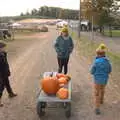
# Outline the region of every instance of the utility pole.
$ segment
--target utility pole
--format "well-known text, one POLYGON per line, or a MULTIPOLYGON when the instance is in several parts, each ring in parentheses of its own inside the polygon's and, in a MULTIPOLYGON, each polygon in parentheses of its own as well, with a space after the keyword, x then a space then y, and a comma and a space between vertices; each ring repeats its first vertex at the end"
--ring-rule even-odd
POLYGON ((0 28, 1 26, 2 20, 2 16, 0 16, 0 28))
POLYGON ((58 17, 58 13, 56 9, 56 20, 58 17))
POLYGON ((92 40, 94 40, 94 9, 93 9, 95 5, 94 6, 95 2, 96 1, 92 0, 92 40))
POLYGON ((94 40, 94 16, 92 14, 92 40, 94 40))
POLYGON ((80 0, 79 7, 79 19, 78 32, 78 36, 80 39, 81 33, 80 35, 81 29, 81 0, 80 0))

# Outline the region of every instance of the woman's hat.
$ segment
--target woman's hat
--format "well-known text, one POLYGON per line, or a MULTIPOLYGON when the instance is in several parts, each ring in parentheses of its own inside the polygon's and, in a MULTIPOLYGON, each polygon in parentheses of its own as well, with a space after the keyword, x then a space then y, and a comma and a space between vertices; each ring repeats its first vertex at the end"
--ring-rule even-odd
POLYGON ((68 27, 68 25, 64 24, 64 27, 68 27))
POLYGON ((0 48, 2 48, 6 47, 6 44, 2 42, 0 42, 0 48))
POLYGON ((68 32, 68 28, 67 27, 63 27, 61 30, 61 32, 68 32))

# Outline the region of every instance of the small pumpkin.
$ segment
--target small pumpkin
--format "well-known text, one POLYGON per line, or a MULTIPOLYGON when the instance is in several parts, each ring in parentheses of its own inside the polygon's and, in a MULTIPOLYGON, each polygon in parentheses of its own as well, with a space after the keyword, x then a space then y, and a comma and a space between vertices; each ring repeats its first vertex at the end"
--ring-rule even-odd
POLYGON ((60 88, 64 87, 66 85, 64 84, 59 84, 60 88))
POLYGON ((47 77, 43 79, 41 83, 41 86, 43 90, 46 94, 51 95, 51 94, 54 95, 56 94, 60 87, 59 84, 59 82, 56 77, 47 77))
POLYGON ((55 76, 58 78, 58 79, 62 77, 65 77, 65 74, 59 73, 55 76))
POLYGON ((58 79, 60 85, 61 84, 67 84, 68 82, 66 78, 64 77, 62 77, 58 79))
POLYGON ((61 73, 58 73, 56 76, 58 79, 62 77, 63 79, 63 77, 67 79, 68 81, 72 79, 71 78, 70 75, 66 75, 61 73))
POLYGON ((65 75, 65 76, 68 82, 69 80, 70 82, 71 78, 69 75, 65 75))
POLYGON ((66 77, 68 81, 72 79, 71 78, 70 75, 65 75, 65 77, 66 77))
POLYGON ((61 99, 67 99, 68 97, 68 93, 69 95, 68 89, 64 88, 60 88, 57 93, 57 96, 61 99))

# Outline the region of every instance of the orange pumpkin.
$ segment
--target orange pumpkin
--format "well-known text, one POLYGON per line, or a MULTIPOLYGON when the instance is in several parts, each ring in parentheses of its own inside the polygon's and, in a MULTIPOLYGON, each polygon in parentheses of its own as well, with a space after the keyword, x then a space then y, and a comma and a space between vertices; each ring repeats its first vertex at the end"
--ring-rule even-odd
POLYGON ((50 93, 50 95, 53 94, 51 95, 56 94, 60 87, 59 86, 59 80, 58 82, 57 78, 53 77, 47 77, 43 79, 41 83, 42 88, 45 93, 49 95, 50 93))
POLYGON ((58 78, 58 79, 62 77, 65 77, 65 74, 59 73, 55 76, 58 78))
POLYGON ((57 96, 61 99, 67 99, 68 97, 68 93, 69 95, 68 89, 64 88, 60 88, 57 93, 57 96))
POLYGON ((72 79, 71 78, 69 75, 65 75, 65 76, 68 81, 72 79))
POLYGON ((71 80, 71 77, 68 75, 63 74, 59 73, 55 76, 59 79, 62 78, 63 78, 63 77, 67 79, 67 81, 71 80))
POLYGON ((60 85, 61 84, 67 84, 68 81, 67 80, 65 77, 62 77, 58 79, 60 85))
POLYGON ((65 84, 59 84, 60 88, 65 86, 65 84))

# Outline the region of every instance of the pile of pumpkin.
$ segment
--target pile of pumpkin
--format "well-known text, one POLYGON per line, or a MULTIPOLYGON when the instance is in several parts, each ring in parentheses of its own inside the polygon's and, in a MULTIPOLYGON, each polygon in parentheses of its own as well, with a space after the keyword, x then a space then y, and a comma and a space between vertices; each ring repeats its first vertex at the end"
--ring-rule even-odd
POLYGON ((69 94, 69 92, 67 88, 64 86, 68 85, 69 80, 71 80, 71 77, 69 75, 61 74, 56 74, 56 76, 54 77, 44 77, 46 78, 42 79, 41 84, 41 86, 44 92, 48 95, 56 95, 58 98, 63 99, 67 99, 69 94))

